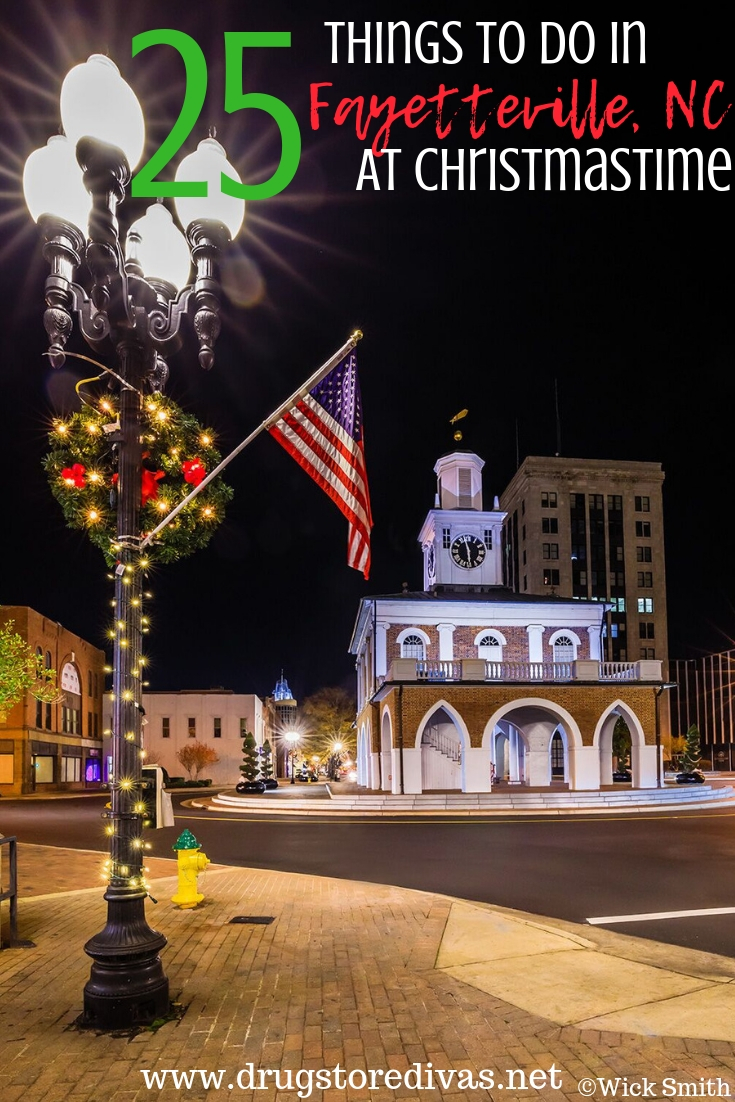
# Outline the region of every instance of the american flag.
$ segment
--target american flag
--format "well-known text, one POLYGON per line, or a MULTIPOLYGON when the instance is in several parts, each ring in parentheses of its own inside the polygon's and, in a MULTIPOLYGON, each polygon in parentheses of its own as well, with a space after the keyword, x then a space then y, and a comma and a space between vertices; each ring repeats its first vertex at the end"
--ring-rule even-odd
POLYGON ((364 578, 368 580, 370 567, 370 536, 372 520, 364 453, 361 400, 355 352, 350 352, 330 373, 269 428, 271 434, 330 497, 348 520, 348 565, 363 572, 364 578))

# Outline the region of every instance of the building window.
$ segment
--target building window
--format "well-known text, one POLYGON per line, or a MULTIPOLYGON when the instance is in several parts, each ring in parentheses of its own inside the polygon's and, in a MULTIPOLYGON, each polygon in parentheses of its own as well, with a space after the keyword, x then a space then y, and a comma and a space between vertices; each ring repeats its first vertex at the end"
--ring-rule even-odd
POLYGON ((653 585, 652 572, 647 572, 639 571, 637 574, 637 584, 639 588, 651 588, 653 585))
POLYGON ((612 612, 625 612, 625 597, 613 597, 611 598, 612 612))
POLYGON ((448 527, 444 527, 442 530, 442 544, 443 548, 450 548, 451 544, 451 529, 448 527))
POLYGON ((35 703, 36 703, 35 712, 35 725, 38 729, 42 728, 43 724, 43 702, 37 699, 35 703))
POLYGON ((213 717, 213 738, 221 738, 222 734, 222 722, 221 717, 213 717))
POLYGON ((541 508, 557 508, 557 493, 545 491, 541 493, 541 508))
POLYGON ((635 496, 635 512, 650 512, 650 498, 647 496, 635 496))
POLYGON ((583 511, 585 504, 585 494, 573 493, 570 496, 570 509, 583 511))
POLYGON ((604 497, 600 494, 592 494, 590 497, 590 510, 602 511, 604 507, 604 497))
POLYGON ((14 781, 14 754, 6 752, 0 752, 0 784, 12 784, 14 781))
POLYGON ((617 546, 612 548, 613 556, 614 560, 618 562, 624 562, 624 550, 622 546, 617 546))
POLYGON ((239 721, 240 738, 244 738, 248 732, 248 728, 247 719, 242 716, 239 721))
POLYGON ((196 738, 196 717, 189 717, 187 721, 188 737, 191 738, 196 738))
POLYGON ((523 580, 523 587, 524 591, 527 591, 528 587, 527 579, 527 575, 524 575, 523 580))
POLYGON ((78 671, 72 663, 67 662, 61 670, 60 684, 62 695, 62 732, 66 734, 81 735, 81 688, 78 671))
POLYGON ((613 511, 618 512, 622 511, 622 495, 608 495, 608 511, 613 511))
POLYGON ((47 730, 52 730, 52 707, 51 703, 46 703, 45 708, 45 726, 47 730))
POLYGON ((558 534, 558 518, 554 517, 544 517, 542 520, 542 534, 558 534))
POLYGON ((638 613, 643 613, 652 614, 654 611, 654 602, 652 598, 638 598, 637 603, 637 609, 638 613))
POLYGON ((484 541, 485 547, 489 550, 491 550, 493 546, 492 534, 492 530, 488 529, 484 529, 484 541))
POLYGON ((655 660, 655 648, 647 647, 642 647, 640 651, 640 658, 643 660, 655 660))
POLYGON ((578 573, 578 585, 583 587, 587 587, 587 570, 580 570, 578 573))
POLYGON ((650 546, 638 546, 636 549, 636 558, 638 562, 652 562, 652 550, 650 546))
POLYGON ((546 586, 559 586, 559 569, 553 569, 545 568, 543 571, 543 584, 546 586))
POLYGON ((81 781, 81 757, 76 757, 62 756, 61 763, 61 782, 70 782, 81 781))
POLYGON ((527 553, 525 549, 524 548, 522 555, 522 563, 525 567, 527 564, 527 553))
POLYGON ((569 636, 561 635, 554 641, 553 648, 553 660, 555 663, 560 662, 573 662, 576 658, 576 651, 574 642, 569 636))
POLYGON ((635 521, 635 533, 637 538, 651 538, 651 523, 647 521, 635 521))
POLYGON ((625 577, 624 572, 620 572, 612 571, 610 574, 610 583, 611 587, 624 587, 625 581, 625 577))
POLYGON ((161 737, 165 739, 170 738, 170 717, 164 716, 161 720, 161 737))
POLYGON ((646 621, 639 621, 639 637, 642 639, 655 639, 654 622, 646 621))
POLYGON ((490 661, 498 662, 502 661, 503 653, 503 646, 506 641, 502 636, 495 632, 483 632, 474 640, 477 648, 478 657, 490 661))
POLYGON ((543 543, 542 548, 542 555, 543 559, 557 560, 559 556, 558 553, 558 544, 554 543, 543 543))
POLYGON ((425 656, 425 647, 424 640, 419 636, 415 634, 407 634, 401 643, 401 658, 410 658, 422 660, 425 656))
POLYGON ((88 694, 90 697, 93 695, 92 680, 92 672, 88 670, 88 694))

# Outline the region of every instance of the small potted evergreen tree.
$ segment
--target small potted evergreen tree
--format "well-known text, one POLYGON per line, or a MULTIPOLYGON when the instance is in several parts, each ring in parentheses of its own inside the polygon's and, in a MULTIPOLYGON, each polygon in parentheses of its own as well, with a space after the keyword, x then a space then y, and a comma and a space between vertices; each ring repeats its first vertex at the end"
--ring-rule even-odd
POLYGON ((686 733, 684 750, 679 760, 679 767, 680 771, 677 775, 676 780, 678 784, 703 783, 705 779, 704 773, 698 768, 701 758, 701 742, 699 728, 693 724, 686 733))
POLYGON ((274 789, 278 787, 278 781, 274 775, 272 753, 272 748, 268 739, 263 744, 260 753, 261 760, 260 767, 261 777, 265 786, 266 790, 274 789))
POLYGON ((263 781, 259 779, 260 765, 257 745, 253 733, 246 730, 242 739, 243 747, 243 760, 240 768, 242 779, 236 786, 236 790, 239 794, 254 793, 264 793, 266 787, 263 781))

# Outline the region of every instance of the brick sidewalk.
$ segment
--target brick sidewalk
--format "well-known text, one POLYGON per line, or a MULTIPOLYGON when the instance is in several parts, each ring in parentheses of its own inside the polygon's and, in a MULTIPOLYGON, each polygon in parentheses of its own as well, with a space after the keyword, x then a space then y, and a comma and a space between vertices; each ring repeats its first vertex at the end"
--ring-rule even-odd
MULTIPOLYGON (((250 1063, 267 1068, 406 1068, 415 1062, 433 1062, 434 1068, 549 1069, 553 1063, 561 1072, 563 1090, 528 1091, 517 1097, 580 1098, 575 1084, 581 1076, 646 1077, 659 1082, 666 1076, 689 1082, 721 1076, 735 1093, 735 1045, 725 1042, 646 1037, 560 1027, 464 983, 434 966, 452 901, 442 896, 389 887, 258 870, 225 868, 199 877, 206 902, 195 911, 181 911, 169 903, 176 880, 155 880, 152 889, 160 904, 148 908, 149 923, 170 939, 163 958, 173 997, 186 1008, 181 1020, 128 1038, 81 1032, 74 1027, 90 965, 82 947, 85 940, 104 925, 105 907, 100 890, 22 899, 19 907, 20 935, 36 942, 36 949, 0 952, 0 1097, 4 1102, 205 1099, 206 1089, 146 1088, 139 1069, 227 1069, 222 1097, 239 1069, 250 1063), (230 918, 241 913, 275 916, 270 926, 230 925, 230 918)), ((487 1090, 458 1090, 315 1091, 313 1100, 349 1102, 353 1099, 488 1099, 487 1090)), ((277 1093, 272 1086, 266 1091, 234 1091, 234 1097, 273 1102, 277 1093)), ((296 1098, 295 1092, 280 1091, 278 1100, 296 1098)), ((500 1097, 516 1098, 516 1091, 506 1089, 500 1097)))

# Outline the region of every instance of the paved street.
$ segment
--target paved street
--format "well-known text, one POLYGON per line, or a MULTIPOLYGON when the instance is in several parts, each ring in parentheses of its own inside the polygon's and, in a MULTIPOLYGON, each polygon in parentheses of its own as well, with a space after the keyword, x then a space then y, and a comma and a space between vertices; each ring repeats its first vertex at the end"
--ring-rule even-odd
MULTIPOLYGON (((598 917, 735 907, 735 817, 731 811, 543 820, 517 818, 488 821, 376 820, 323 821, 310 817, 263 815, 245 818, 214 814, 189 807, 191 795, 174 796, 177 825, 151 834, 155 855, 169 858, 172 843, 185 826, 192 830, 211 859, 222 864, 304 873, 432 891, 576 922, 598 917)), ((26 841, 102 850, 106 847, 99 817, 103 798, 98 796, 59 800, 1 801, 0 830, 26 841)), ((612 924, 610 930, 735 957, 732 913, 612 924)))
POLYGON ((170 903, 176 884, 172 862, 155 862, 151 891, 160 903, 146 907, 150 923, 169 939, 162 955, 180 1017, 158 1027, 119 1035, 80 1031, 76 1024, 90 963, 81 945, 104 924, 105 908, 98 882, 99 856, 20 844, 21 858, 32 893, 19 902, 21 932, 35 947, 0 951, 0 1096, 4 1102, 129 1102, 226 1097, 256 1102, 298 1102, 296 1088, 287 1086, 286 1074, 338 1068, 354 1077, 351 1085, 310 1093, 313 1102, 419 1102, 485 1102, 489 1099, 578 1099, 596 1092, 629 1097, 648 1082, 650 1098, 670 1093, 735 1094, 735 962, 727 959, 512 912, 466 904, 438 894, 336 879, 243 868, 210 869, 199 878, 206 901, 194 911, 181 911, 170 903), (417 1064, 436 1071, 434 1087, 419 1091, 408 1083, 368 1090, 362 1084, 365 1073, 405 1072, 417 1064), (266 1091, 248 1087, 248 1064, 271 1075, 266 1091), (492 1092, 470 1084, 483 1069, 498 1085, 492 1092), (242 914, 273 918, 267 925, 232 923, 242 914), (189 1086, 175 1086, 170 1075, 197 1069, 189 1086), (167 1077, 146 1085, 143 1069, 167 1077), (280 1090, 273 1083, 274 1070, 282 1072, 280 1090), (54 888, 65 873, 66 893, 54 888), (200 1075, 216 1075, 207 1088, 200 1075))

